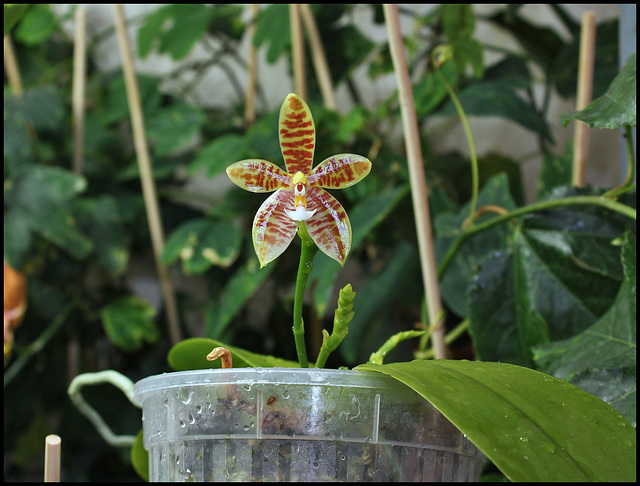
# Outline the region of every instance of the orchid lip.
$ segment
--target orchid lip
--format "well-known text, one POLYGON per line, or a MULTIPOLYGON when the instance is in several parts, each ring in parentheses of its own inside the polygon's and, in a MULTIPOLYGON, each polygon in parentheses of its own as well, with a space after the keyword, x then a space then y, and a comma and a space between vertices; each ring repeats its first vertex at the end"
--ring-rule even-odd
POLYGON ((295 221, 304 221, 310 219, 314 214, 317 210, 308 211, 302 206, 297 206, 294 211, 285 211, 290 218, 295 221))

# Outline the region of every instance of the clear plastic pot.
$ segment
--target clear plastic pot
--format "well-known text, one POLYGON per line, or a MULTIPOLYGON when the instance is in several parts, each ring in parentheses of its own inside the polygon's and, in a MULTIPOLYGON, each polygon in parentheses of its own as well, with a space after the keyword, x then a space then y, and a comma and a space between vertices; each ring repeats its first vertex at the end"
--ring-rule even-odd
POLYGON ((149 452, 150 481, 478 481, 484 457, 474 445, 439 412, 413 391, 395 380, 380 374, 345 370, 271 368, 242 368, 178 372, 152 376, 135 383, 134 399, 143 409, 144 446, 149 452))

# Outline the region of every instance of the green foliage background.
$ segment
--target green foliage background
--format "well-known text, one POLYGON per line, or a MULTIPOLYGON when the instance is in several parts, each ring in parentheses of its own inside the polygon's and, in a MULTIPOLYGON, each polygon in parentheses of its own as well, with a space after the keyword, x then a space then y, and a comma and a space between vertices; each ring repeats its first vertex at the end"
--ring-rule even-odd
MULTIPOLYGON (((5 6, 5 32, 11 30, 25 89, 20 97, 12 95, 5 84, 4 206, 4 259, 28 276, 28 310, 5 368, 5 480, 40 479, 43 437, 52 431, 62 436, 65 480, 135 480, 128 452, 107 446, 66 398, 66 385, 75 374, 112 368, 135 380, 172 369, 177 356, 166 358, 170 346, 164 311, 137 295, 130 281, 141 271, 136 263, 153 261, 121 72, 103 73, 89 62, 84 166, 82 174, 72 173, 71 82, 72 42, 60 28, 61 21, 46 4, 27 9, 5 6)), ((166 239, 163 259, 176 279, 187 279, 199 291, 177 293, 184 337, 208 338, 285 360, 296 360, 290 328, 298 242, 277 260, 260 271, 250 240, 250 226, 261 199, 238 189, 204 198, 187 191, 190 177, 215 178, 232 162, 254 156, 281 163, 277 134, 277 111, 261 110, 252 126, 243 125, 241 104, 223 109, 204 108, 187 101, 199 78, 209 69, 222 68, 239 95, 244 90, 221 59, 224 52, 245 69, 239 45, 248 27, 241 5, 167 5, 138 20, 135 40, 140 57, 157 53, 181 61, 199 44, 209 57, 196 65, 185 64, 167 79, 179 84, 181 96, 165 94, 161 79, 138 75, 166 239), (179 78, 186 70, 194 74, 191 82, 179 78)), ((451 347, 455 357, 512 363, 543 371, 573 383, 610 403, 635 426, 636 382, 635 323, 635 221, 600 206, 569 206, 525 215, 467 238, 440 279, 449 332, 468 319, 468 330, 451 347)), ((408 330, 425 315, 404 147, 388 140, 389 127, 399 124, 399 107, 395 94, 368 111, 352 79, 355 68, 365 66, 371 79, 393 71, 387 44, 372 42, 352 19, 353 5, 312 5, 335 85, 347 87, 356 107, 344 114, 324 108, 315 79, 309 76, 309 101, 317 129, 316 161, 342 151, 371 156, 374 169, 364 181, 338 195, 348 212, 353 228, 353 249, 344 270, 320 253, 311 273, 305 319, 311 356, 318 351, 322 328, 330 328, 337 291, 351 274, 357 297, 348 335, 327 366, 357 366, 394 333, 408 330)), ((429 121, 456 114, 443 86, 427 61, 434 46, 447 41, 453 46, 454 62, 443 65, 443 75, 454 86, 467 115, 502 117, 526 129, 537 142, 545 161, 539 175, 539 202, 577 195, 601 195, 607 190, 569 187, 571 147, 555 147, 546 106, 532 95, 534 82, 569 99, 575 94, 579 25, 556 4, 548 8, 571 34, 569 42, 551 28, 537 26, 512 5, 487 18, 477 18, 471 6, 443 5, 424 17, 411 14, 415 32, 406 38, 419 123, 423 129, 423 149, 439 263, 460 236, 469 211, 470 163, 461 152, 434 153, 429 144, 429 121), (491 23, 510 33, 518 47, 490 66, 484 64, 485 47, 473 37, 477 22, 491 23)), ((599 23, 593 98, 605 99, 579 114, 569 114, 562 122, 577 118, 605 128, 635 125, 635 56, 626 74, 633 81, 633 110, 622 110, 610 124, 606 99, 619 100, 627 94, 617 73, 617 21, 599 23)), ((477 207, 490 204, 512 211, 524 204, 520 164, 496 148, 480 157, 481 190, 477 207)), ((291 56, 287 5, 264 6, 256 23, 254 43, 271 63, 291 56)), ((108 386, 86 391, 86 396, 118 433, 136 433, 140 427, 140 413, 108 386)), ((418 343, 406 340, 385 361, 411 361, 418 343)), ((376 24, 384 21, 380 5, 368 5, 376 24)), ((634 190, 619 197, 619 202, 635 208, 634 190)), ((142 274, 156 276, 152 262, 142 274)))

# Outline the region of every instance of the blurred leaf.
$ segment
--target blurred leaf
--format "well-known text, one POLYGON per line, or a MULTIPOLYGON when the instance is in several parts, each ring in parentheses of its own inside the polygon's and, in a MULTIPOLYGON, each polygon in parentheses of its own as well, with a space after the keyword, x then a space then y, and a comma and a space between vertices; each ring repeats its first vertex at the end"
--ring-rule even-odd
MULTIPOLYGON (((347 363, 352 364, 356 363, 359 356, 369 354, 376 349, 362 350, 365 335, 370 329, 369 323, 388 305, 399 300, 406 301, 408 287, 416 286, 416 282, 420 282, 420 273, 419 254, 414 246, 405 241, 400 241, 393 254, 379 273, 369 276, 363 286, 357 290, 354 305, 355 315, 349 324, 348 333, 339 348, 340 353, 347 363)), ((389 336, 379 336, 379 345, 383 344, 389 336)))
POLYGON ((184 58, 192 49, 196 42, 202 38, 206 31, 213 14, 213 9, 209 6, 201 4, 173 4, 164 6, 146 17, 145 21, 138 31, 138 50, 142 58, 147 56, 152 49, 156 47, 160 54, 169 54, 175 61, 184 58))
POLYGON ((49 5, 45 4, 36 4, 24 14, 14 33, 16 39, 27 45, 32 46, 41 44, 48 39, 51 34, 58 28, 57 20, 49 5))
POLYGON ((634 52, 628 59, 622 70, 613 81, 605 94, 591 103, 581 111, 566 113, 561 116, 560 123, 566 127, 571 120, 581 120, 593 128, 603 128, 614 129, 626 126, 636 127, 636 56, 634 52))
POLYGON ((223 347, 229 350, 232 355, 232 364, 234 368, 255 367, 278 367, 299 368, 299 363, 267 355, 263 355, 250 352, 243 349, 228 345, 219 341, 207 338, 189 338, 173 346, 169 352, 167 358, 169 365, 176 371, 183 371, 203 369, 216 369, 221 368, 221 360, 208 361, 206 357, 215 347, 223 347))
POLYGON ((4 4, 4 35, 9 34, 13 26, 21 19, 22 19, 28 8, 30 4, 4 4))
POLYGON ((271 4, 260 11, 256 25, 255 35, 253 41, 255 46, 259 47, 266 43, 268 47, 266 59, 269 64, 275 63, 283 53, 288 53, 290 41, 290 31, 289 8, 289 4, 271 4))
POLYGON ((566 382, 537 371, 505 363, 473 362, 462 360, 417 360, 410 362, 375 365, 370 363, 358 366, 358 370, 384 373, 407 385, 426 399, 461 431, 512 481, 635 481, 636 453, 636 431, 620 414, 599 399, 566 382))
POLYGON ((141 349, 145 341, 154 345, 160 337, 160 332, 153 319, 156 313, 154 307, 145 300, 136 296, 124 296, 112 302, 101 309, 100 314, 104 329, 111 342, 124 351, 131 352, 141 349))
POLYGON ((322 37, 322 42, 325 52, 331 52, 331 60, 329 64, 333 82, 336 84, 348 78, 354 70, 369 54, 373 49, 375 45, 371 40, 360 32, 357 28, 352 25, 345 25, 343 26, 334 26, 330 29, 323 28, 319 26, 320 33, 322 37))
MULTIPOLYGON (((474 82, 461 89, 457 96, 466 116, 496 116, 508 119, 537 134, 547 141, 552 141, 551 134, 546 122, 536 108, 525 101, 512 84, 500 81, 485 80, 474 82)), ((441 116, 458 114, 452 102, 448 101, 436 114, 441 116)))
MULTIPOLYGON (((348 213, 353 231, 352 240, 352 251, 356 249, 360 243, 373 228, 382 222, 393 209, 408 192, 410 186, 407 185, 393 189, 386 190, 363 200, 351 209, 348 213)), ((313 304, 318 315, 322 316, 326 312, 330 295, 336 276, 341 269, 334 261, 319 254, 314 261, 308 284, 309 288, 313 288, 313 304)))
POLYGON ((112 196, 106 194, 95 198, 87 198, 77 201, 76 208, 78 215, 78 223, 88 237, 92 240, 98 259, 110 276, 116 277, 124 274, 128 267, 129 257, 128 238, 125 232, 115 200, 112 196))
POLYGON ((276 266, 277 262, 273 262, 261 269, 253 251, 250 257, 243 266, 239 268, 226 285, 222 293, 216 302, 212 302, 213 308, 208 316, 205 325, 205 334, 214 338, 221 335, 239 311, 253 295, 276 266))
MULTIPOLYGON (((431 70, 426 72, 424 80, 417 83, 413 86, 414 101, 416 108, 416 116, 421 117, 426 116, 442 103, 448 97, 448 93, 438 74, 431 70)), ((458 82, 458 73, 455 64, 449 62, 443 64, 440 69, 442 74, 449 85, 454 87, 458 82)))
MULTIPOLYGON (((98 107, 97 112, 98 118, 103 125, 108 125, 129 117, 129 107, 124 78, 121 72, 116 72, 106 86, 106 98, 103 104, 98 107)), ((152 76, 137 74, 137 80, 143 111, 147 120, 160 107, 161 99, 161 94, 159 90, 159 79, 152 76)))
POLYGON ((573 157, 573 146, 572 142, 568 142, 564 152, 560 155, 555 155, 549 152, 545 152, 544 156, 544 160, 539 172, 537 192, 539 200, 545 199, 555 187, 562 186, 570 186, 572 181, 573 157))
POLYGON ((26 164, 32 164, 36 162, 36 141, 33 136, 33 131, 60 131, 64 129, 65 123, 65 113, 60 92, 56 86, 45 86, 37 88, 27 89, 19 96, 5 94, 4 101, 4 154, 6 158, 8 168, 11 174, 17 171, 17 167, 26 164))
POLYGON ((453 51, 453 59, 459 73, 465 74, 467 64, 471 66, 475 77, 481 78, 484 72, 483 51, 482 47, 479 42, 472 37, 475 30, 475 16, 472 5, 468 4, 442 4, 440 7, 442 13, 441 17, 443 30, 448 39, 453 51))
POLYGON ((212 221, 208 219, 192 219, 185 223, 173 232, 166 242, 162 257, 165 264, 170 265, 180 257, 182 263, 182 267, 185 274, 197 274, 205 272, 213 265, 228 267, 234 262, 240 252, 241 242, 241 234, 236 224, 212 221))
POLYGON ((235 162, 250 158, 255 158, 257 155, 255 150, 248 146, 246 138, 237 134, 232 133, 218 137, 207 145, 201 150, 196 158, 189 166, 188 173, 193 174, 200 169, 204 168, 207 177, 213 177, 224 172, 228 166, 235 162))
POLYGON ((147 134, 152 144, 155 156, 164 156, 182 148, 196 136, 201 130, 205 120, 205 116, 199 108, 181 102, 174 105, 154 113, 147 122, 147 134))
POLYGON ((79 229, 73 214, 72 200, 86 188, 86 179, 59 168, 34 165, 24 169, 14 178, 5 180, 5 246, 5 255, 14 268, 22 268, 26 256, 29 252, 30 239, 27 233, 34 232, 67 252, 75 258, 82 259, 87 257, 93 248, 93 244, 79 229))
POLYGON ((149 453, 145 449, 143 443, 143 430, 140 430, 137 434, 133 445, 131 449, 131 463, 137 474, 145 481, 149 482, 149 453))

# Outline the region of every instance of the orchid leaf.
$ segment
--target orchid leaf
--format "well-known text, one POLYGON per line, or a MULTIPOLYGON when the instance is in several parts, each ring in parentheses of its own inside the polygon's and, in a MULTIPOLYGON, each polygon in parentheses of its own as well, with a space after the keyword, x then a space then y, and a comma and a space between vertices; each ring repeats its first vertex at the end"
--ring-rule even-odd
POLYGON ((615 77, 606 93, 592 102, 582 111, 566 113, 561 116, 560 123, 566 127, 571 120, 579 120, 586 123, 593 128, 601 128, 614 129, 626 126, 636 127, 636 57, 635 53, 629 57, 620 73, 615 77))
POLYGON ((123 351, 132 352, 141 349, 145 341, 152 344, 156 343, 160 337, 160 332, 153 319, 156 312, 153 306, 145 300, 136 296, 124 296, 112 302, 101 309, 100 316, 106 333, 111 341, 123 351))
POLYGON ((223 347, 229 350, 232 356, 232 364, 234 368, 253 367, 279 367, 296 368, 300 365, 296 362, 287 360, 267 355, 263 355, 250 352, 240 348, 234 347, 213 339, 205 338, 189 338, 173 346, 169 352, 167 357, 169 365, 176 371, 182 371, 213 368, 216 369, 221 367, 221 360, 208 361, 206 357, 215 347, 223 347))
POLYGON ((460 360, 417 361, 378 365, 370 363, 358 366, 358 370, 384 373, 405 384, 425 398, 460 430, 512 481, 636 481, 636 430, 614 409, 599 399, 571 384, 537 371, 511 364, 460 360))
POLYGON ((142 429, 136 434, 135 440, 131 449, 131 453, 130 457, 132 466, 138 475, 145 481, 149 481, 149 455, 148 451, 144 449, 143 440, 143 431, 142 429))
POLYGON ((147 133, 152 145, 154 154, 158 157, 167 155, 182 148, 193 139, 200 132, 205 120, 205 116, 201 110, 185 103, 180 103, 156 112, 147 122, 147 133))

